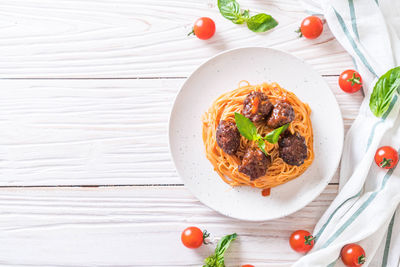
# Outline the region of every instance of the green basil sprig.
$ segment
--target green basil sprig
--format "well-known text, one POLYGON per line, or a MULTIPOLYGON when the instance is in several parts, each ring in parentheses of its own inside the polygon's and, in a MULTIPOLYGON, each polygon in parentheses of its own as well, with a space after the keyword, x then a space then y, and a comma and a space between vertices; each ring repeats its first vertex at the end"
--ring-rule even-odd
POLYGON ((224 256, 224 255, 230 244, 233 241, 237 238, 237 234, 235 232, 234 234, 228 235, 223 237, 218 243, 214 253, 207 258, 205 260, 205 265, 202 266, 204 267, 225 267, 224 256))
POLYGON ((373 114, 378 117, 382 117, 383 115, 388 109, 393 98, 396 93, 400 95, 400 66, 390 70, 380 77, 374 87, 372 94, 371 94, 369 106, 373 114))
POLYGON ((289 123, 282 126, 270 132, 264 137, 258 134, 256 126, 251 122, 251 120, 239 113, 235 113, 235 122, 240 134, 249 140, 255 141, 262 152, 266 155, 269 155, 265 150, 265 141, 274 144, 278 142, 280 135, 289 127, 289 123))
POLYGON ((254 32, 264 32, 273 28, 277 26, 278 22, 271 16, 267 14, 263 13, 258 14, 250 17, 248 10, 241 11, 239 3, 235 0, 218 0, 218 7, 221 14, 227 19, 231 21, 236 24, 242 24, 246 22, 248 28, 254 32))

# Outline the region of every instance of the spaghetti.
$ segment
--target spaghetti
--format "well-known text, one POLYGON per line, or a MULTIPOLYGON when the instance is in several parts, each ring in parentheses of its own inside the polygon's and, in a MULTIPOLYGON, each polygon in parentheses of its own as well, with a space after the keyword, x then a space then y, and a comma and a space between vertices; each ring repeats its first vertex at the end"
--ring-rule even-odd
MULTIPOLYGON (((300 101, 296 95, 282 88, 276 83, 265 83, 258 85, 251 85, 246 81, 239 82, 239 88, 229 92, 225 93, 215 100, 207 112, 203 115, 202 120, 203 127, 202 134, 206 152, 206 156, 213 166, 215 170, 225 182, 233 186, 246 185, 262 189, 271 188, 287 182, 299 176, 311 165, 314 158, 313 143, 313 132, 310 118, 311 110, 308 105, 300 101), (279 100, 285 101, 291 104, 295 112, 295 118, 290 124, 288 129, 292 134, 297 132, 304 137, 307 148, 307 157, 302 165, 298 166, 293 166, 286 163, 279 157, 278 144, 273 144, 266 142, 265 150, 271 157, 271 163, 265 175, 250 181, 250 177, 238 171, 238 168, 241 163, 241 159, 249 147, 258 147, 255 143, 241 136, 240 141, 240 147, 235 155, 228 155, 217 145, 216 138, 216 130, 220 120, 235 122, 234 116, 235 112, 241 113, 243 108, 243 102, 246 96, 253 91, 260 91, 267 95, 270 101, 274 104, 279 100)), ((266 126, 265 122, 255 123, 258 133, 264 135, 273 130, 266 126)))

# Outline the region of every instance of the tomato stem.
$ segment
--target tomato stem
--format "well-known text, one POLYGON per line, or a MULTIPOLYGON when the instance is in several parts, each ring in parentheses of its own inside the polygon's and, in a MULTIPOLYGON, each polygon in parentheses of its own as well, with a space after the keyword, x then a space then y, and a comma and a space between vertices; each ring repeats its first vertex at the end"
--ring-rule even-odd
POLYGON ((347 81, 351 82, 351 85, 354 86, 354 84, 361 84, 360 79, 360 78, 355 76, 356 74, 357 73, 353 72, 352 78, 348 79, 347 81))
POLYGON ((301 27, 300 27, 294 32, 298 33, 298 37, 300 38, 304 36, 303 35, 301 31, 301 27))
POLYGON ((314 236, 310 235, 308 236, 304 236, 306 246, 307 245, 312 245, 311 242, 316 238, 314 236))
POLYGON ((362 255, 358 257, 358 264, 364 264, 366 260, 366 259, 365 255, 362 255))
POLYGON ((191 29, 193 30, 186 35, 189 36, 193 34, 194 35, 195 35, 194 30, 194 28, 191 29))
POLYGON ((203 244, 207 245, 207 244, 211 243, 206 241, 206 240, 210 235, 210 233, 206 230, 204 230, 203 233, 203 244))
POLYGON ((391 167, 391 164, 393 160, 391 159, 383 158, 383 159, 379 164, 380 167, 383 168, 387 167, 391 167))

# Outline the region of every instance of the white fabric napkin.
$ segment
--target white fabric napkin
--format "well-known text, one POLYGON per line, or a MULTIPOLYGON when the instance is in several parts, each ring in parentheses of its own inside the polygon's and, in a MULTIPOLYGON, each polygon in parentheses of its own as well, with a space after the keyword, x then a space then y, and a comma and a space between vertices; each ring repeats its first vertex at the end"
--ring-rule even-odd
POLYGON ((315 246, 312 250, 293 265, 297 267, 344 266, 338 257, 343 246, 349 243, 358 243, 365 249, 367 260, 363 266, 399 267, 400 251, 400 164, 394 169, 388 171, 378 168, 374 161, 374 154, 379 146, 390 145, 400 152, 400 118, 399 114, 400 102, 400 96, 393 99, 392 104, 387 113, 381 118, 374 117, 369 108, 369 99, 378 77, 390 69, 400 65, 400 0, 301 0, 310 14, 323 14, 335 37, 354 59, 356 67, 363 79, 365 97, 358 116, 348 133, 345 140, 340 173, 340 192, 317 224, 313 233, 317 238, 315 246))

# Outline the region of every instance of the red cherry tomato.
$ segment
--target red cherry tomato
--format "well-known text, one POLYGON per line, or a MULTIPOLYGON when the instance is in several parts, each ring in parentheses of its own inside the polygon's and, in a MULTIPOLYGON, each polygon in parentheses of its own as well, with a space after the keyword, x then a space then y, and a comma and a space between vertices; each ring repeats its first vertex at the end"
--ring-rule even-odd
POLYGON ((205 40, 210 38, 214 35, 215 31, 215 25, 214 21, 210 18, 206 17, 202 17, 198 19, 197 19, 194 24, 193 29, 191 33, 189 33, 189 35, 193 33, 196 36, 200 39, 205 40))
POLYGON ((309 251, 313 248, 314 244, 314 238, 311 234, 310 232, 303 230, 298 230, 294 232, 293 232, 290 238, 290 245, 295 252, 305 253, 309 251))
POLYGON ((340 80, 338 80, 340 88, 344 91, 348 93, 353 93, 359 90, 362 86, 362 79, 360 75, 357 71, 353 70, 346 70, 340 74, 339 79, 340 80))
POLYGON ((254 267, 254 265, 246 264, 247 265, 243 265, 240 267, 254 267))
POLYGON ((389 146, 384 146, 379 148, 376 152, 375 157, 375 161, 378 166, 385 169, 390 169, 394 167, 398 163, 399 157, 397 151, 393 148, 389 146))
POLYGON ((182 244, 189 248, 193 248, 192 249, 200 247, 203 244, 204 236, 203 232, 197 227, 188 227, 182 232, 181 237, 182 244))
POLYGON ((314 39, 320 36, 323 30, 323 24, 321 19, 315 16, 309 16, 304 19, 301 24, 300 29, 301 36, 303 36, 307 38, 308 39, 314 39))
POLYGON ((353 244, 348 244, 343 247, 341 251, 341 258, 344 264, 348 267, 358 267, 362 266, 365 262, 365 252, 363 248, 357 244, 351 243, 353 244))

